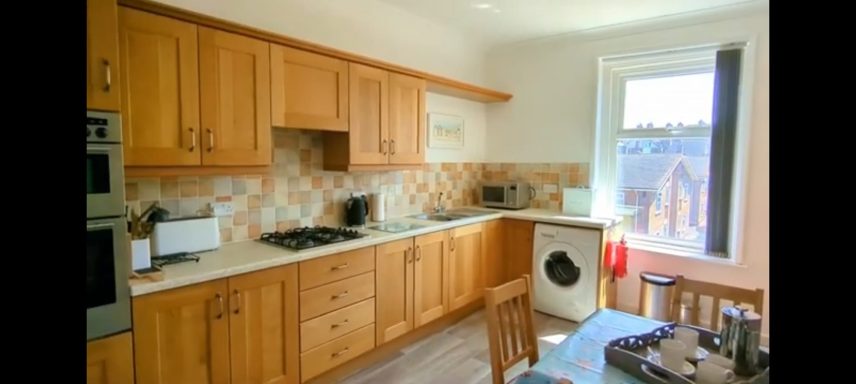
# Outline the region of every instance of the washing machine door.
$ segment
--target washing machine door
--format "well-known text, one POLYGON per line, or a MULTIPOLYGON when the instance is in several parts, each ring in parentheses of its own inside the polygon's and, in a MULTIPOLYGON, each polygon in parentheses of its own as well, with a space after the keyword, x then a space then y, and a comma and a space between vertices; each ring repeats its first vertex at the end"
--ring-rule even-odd
POLYGON ((578 249, 570 244, 562 242, 553 242, 545 246, 540 252, 540 256, 538 260, 539 265, 535 266, 540 270, 541 277, 543 281, 549 282, 550 285, 567 293, 570 291, 577 291, 579 287, 587 287, 589 279, 595 278, 593 276, 589 276, 591 271, 589 263, 578 249))

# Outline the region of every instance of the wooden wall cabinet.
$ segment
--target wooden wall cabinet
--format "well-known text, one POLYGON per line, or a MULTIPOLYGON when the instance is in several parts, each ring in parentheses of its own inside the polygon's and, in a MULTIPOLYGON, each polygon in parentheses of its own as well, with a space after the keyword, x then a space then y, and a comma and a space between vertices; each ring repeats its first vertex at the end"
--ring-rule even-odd
POLYGON ((192 383, 297 383, 299 378, 298 370, 297 265, 284 266, 137 297, 133 301, 136 384, 192 383))
POLYGON ((87 109, 110 111, 120 111, 119 72, 119 59, 117 13, 117 3, 113 0, 87 0, 87 109))
POLYGON ((271 164, 270 65, 269 43, 263 41, 125 7, 119 7, 119 49, 121 61, 121 95, 123 131, 124 161, 126 166, 257 166, 271 164))
POLYGON ((271 57, 271 96, 272 126, 281 127, 347 132, 349 128, 349 103, 348 81, 349 70, 347 61, 271 43, 270 53, 271 57))
POLYGON ((349 130, 347 134, 341 133, 329 134, 325 137, 324 168, 330 170, 370 170, 399 169, 421 165, 424 161, 425 143, 425 81, 414 77, 391 73, 384 70, 359 64, 349 63, 349 130))
POLYGON ((134 372, 132 342, 132 336, 131 331, 88 342, 87 347, 87 384, 134 384, 134 372))

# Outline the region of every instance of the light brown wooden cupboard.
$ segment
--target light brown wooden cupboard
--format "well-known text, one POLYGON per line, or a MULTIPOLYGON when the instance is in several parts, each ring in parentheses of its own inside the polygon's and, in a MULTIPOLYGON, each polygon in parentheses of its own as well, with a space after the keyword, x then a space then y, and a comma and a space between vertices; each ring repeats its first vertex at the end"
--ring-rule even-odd
POLYGON ((272 125, 278 127, 347 132, 349 128, 349 95, 348 88, 349 70, 347 61, 271 43, 270 53, 271 57, 271 95, 272 125))
POLYGON ((121 104, 123 131, 124 161, 126 166, 261 166, 271 164, 270 48, 267 42, 125 7, 119 7, 119 47, 121 66, 121 104))
POLYGON ((117 15, 117 3, 113 0, 87 0, 87 109, 110 111, 120 111, 120 101, 118 64, 119 60, 117 15))
POLYGON ((534 222, 525 220, 507 219, 501 219, 503 230, 504 231, 503 238, 505 266, 506 271, 505 276, 505 282, 519 278, 524 274, 532 275, 533 251, 534 222))
POLYGON ((483 261, 483 223, 469 225, 450 229, 449 250, 449 310, 455 310, 483 297, 484 280, 483 261))
POLYGON ((137 384, 190 383, 296 383, 299 379, 298 356, 299 350, 297 308, 297 266, 293 264, 137 297, 133 301, 136 380, 137 384))
POLYGON ((134 384, 134 372, 132 342, 132 332, 123 333, 87 342, 87 384, 134 384))
POLYGON ((425 81, 414 77, 391 73, 385 70, 354 63, 349 63, 349 129, 347 133, 330 133, 325 136, 324 168, 331 170, 367 170, 394 169, 420 165, 424 162, 425 142, 425 81))

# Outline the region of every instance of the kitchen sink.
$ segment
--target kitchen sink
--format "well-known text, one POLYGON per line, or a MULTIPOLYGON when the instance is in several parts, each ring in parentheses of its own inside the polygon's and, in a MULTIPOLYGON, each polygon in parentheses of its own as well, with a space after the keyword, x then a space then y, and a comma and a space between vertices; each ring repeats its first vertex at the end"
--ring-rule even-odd
POLYGON ((409 216, 409 217, 422 220, 441 221, 450 221, 491 214, 494 212, 469 209, 456 209, 447 211, 444 213, 425 213, 409 216))

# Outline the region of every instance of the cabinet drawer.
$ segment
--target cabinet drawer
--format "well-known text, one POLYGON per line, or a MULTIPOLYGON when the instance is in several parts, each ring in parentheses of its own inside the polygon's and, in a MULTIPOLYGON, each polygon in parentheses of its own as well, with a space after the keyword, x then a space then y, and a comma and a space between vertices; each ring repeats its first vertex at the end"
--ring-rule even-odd
POLYGON ((299 263, 299 285, 300 291, 320 286, 327 283, 358 275, 375 269, 374 246, 328 256, 323 257, 299 263))
POLYGON ((375 299, 371 298, 305 322, 300 325, 301 352, 304 352, 317 346, 353 331, 367 325, 375 322, 375 299))
POLYGON ((375 325, 371 324, 344 336, 319 346, 302 354, 301 355, 301 382, 304 382, 326 371, 342 364, 374 348, 375 344, 375 325))
POLYGON ((343 280, 331 283, 305 291, 300 293, 300 321, 304 321, 374 296, 375 288, 374 271, 366 273, 343 280))

